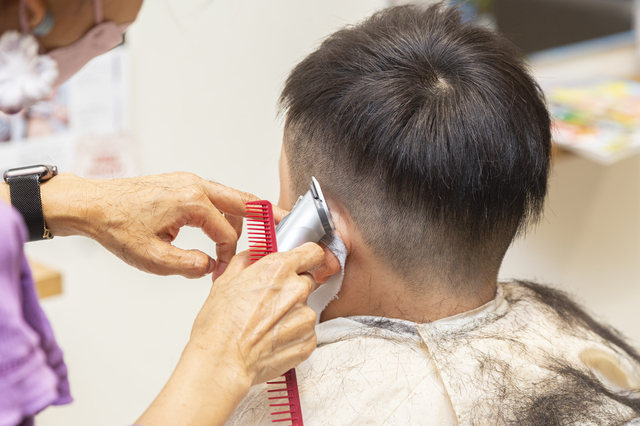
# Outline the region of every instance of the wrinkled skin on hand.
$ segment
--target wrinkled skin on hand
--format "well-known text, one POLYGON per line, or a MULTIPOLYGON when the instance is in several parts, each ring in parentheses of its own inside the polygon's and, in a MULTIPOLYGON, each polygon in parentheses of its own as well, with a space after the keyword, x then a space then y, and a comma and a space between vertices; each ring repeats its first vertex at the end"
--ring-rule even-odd
POLYGON ((245 371, 254 385, 277 377, 309 357, 316 346, 315 324, 317 315, 307 304, 307 298, 317 285, 312 275, 308 271, 321 265, 324 260, 324 252, 317 244, 306 244, 288 252, 271 254, 250 266, 249 253, 243 252, 234 258, 224 274, 215 281, 208 298, 195 321, 191 336, 191 344, 199 345, 206 350, 208 343, 222 339, 227 342, 231 342, 229 358, 238 362, 240 371, 245 371))
POLYGON ((317 287, 313 277, 306 271, 319 267, 324 261, 324 252, 318 245, 309 243, 288 252, 271 254, 250 266, 248 251, 234 257, 223 275, 215 280, 210 293, 194 323, 190 339, 173 374, 162 391, 136 424, 147 426, 204 426, 223 425, 248 392, 251 386, 277 377, 309 357, 316 345, 315 325, 316 313, 307 306, 308 295, 317 287))
MULTIPOLYGON (((125 262, 143 271, 161 275, 182 275, 189 278, 195 278, 214 272, 214 278, 222 274, 236 251, 236 244, 242 230, 242 218, 245 214, 245 202, 258 199, 253 195, 202 179, 191 173, 177 172, 161 175, 109 180, 81 179, 69 173, 64 173, 42 185, 43 212, 47 223, 54 236, 75 235, 84 235, 94 239, 125 262), (171 245, 182 226, 198 227, 216 243, 216 260, 198 250, 183 250, 171 245)), ((276 208, 275 213, 277 221, 283 216, 283 212, 276 208)))

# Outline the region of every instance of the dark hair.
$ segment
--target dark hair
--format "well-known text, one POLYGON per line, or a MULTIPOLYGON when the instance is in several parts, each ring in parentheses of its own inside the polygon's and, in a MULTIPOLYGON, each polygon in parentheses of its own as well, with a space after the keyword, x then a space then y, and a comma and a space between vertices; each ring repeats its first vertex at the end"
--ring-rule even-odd
POLYGON ((305 193, 312 174, 318 178, 324 191, 342 203, 375 253, 407 277, 421 264, 439 265, 441 273, 475 274, 489 263, 499 265, 513 237, 542 214, 550 163, 550 121, 541 90, 528 73, 521 52, 496 32, 462 21, 459 9, 435 5, 426 8, 415 6, 394 7, 378 12, 359 24, 335 32, 293 69, 287 80, 279 104, 286 113, 285 145, 294 192, 305 193))

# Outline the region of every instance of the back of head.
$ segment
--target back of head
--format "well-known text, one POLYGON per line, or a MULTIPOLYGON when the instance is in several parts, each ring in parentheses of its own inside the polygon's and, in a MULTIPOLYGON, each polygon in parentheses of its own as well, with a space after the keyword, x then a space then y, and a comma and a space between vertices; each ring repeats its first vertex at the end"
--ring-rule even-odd
POLYGON ((326 194, 344 205, 367 243, 379 257, 410 281, 419 281, 424 265, 445 277, 454 273, 461 277, 474 274, 489 265, 496 269, 515 235, 540 217, 546 193, 550 152, 550 122, 541 91, 526 70, 521 54, 505 39, 490 30, 462 22, 459 10, 436 5, 424 9, 413 5, 382 10, 361 23, 334 33, 292 71, 281 96, 281 107, 286 111, 285 146, 294 193, 305 193, 311 175, 317 176, 326 194))

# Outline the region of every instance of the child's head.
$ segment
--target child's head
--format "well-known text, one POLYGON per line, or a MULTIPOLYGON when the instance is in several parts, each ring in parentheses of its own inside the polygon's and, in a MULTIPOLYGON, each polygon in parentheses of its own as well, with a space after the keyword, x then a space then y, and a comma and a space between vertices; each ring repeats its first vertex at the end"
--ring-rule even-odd
POLYGON ((326 196, 343 207, 373 253, 409 281, 418 282, 425 266, 445 277, 454 274, 462 279, 489 264, 496 270, 515 235, 540 217, 543 207, 550 164, 550 121, 541 90, 528 73, 521 55, 508 41, 491 31, 462 21, 460 11, 438 5, 425 8, 412 6, 391 8, 377 13, 360 24, 337 31, 292 70, 282 94, 281 105, 286 114, 284 150, 289 181, 289 200, 307 191, 312 176, 317 177, 326 196))

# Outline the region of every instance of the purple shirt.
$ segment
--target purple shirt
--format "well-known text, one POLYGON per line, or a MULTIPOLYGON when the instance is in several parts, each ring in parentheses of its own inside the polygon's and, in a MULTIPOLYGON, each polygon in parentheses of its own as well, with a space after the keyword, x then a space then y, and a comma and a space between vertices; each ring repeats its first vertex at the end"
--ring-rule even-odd
POLYGON ((33 425, 33 416, 48 406, 66 404, 72 402, 67 375, 67 368, 63 360, 63 354, 56 342, 50 325, 39 303, 33 279, 24 252, 24 246, 27 236, 27 229, 20 214, 0 199, 0 426, 33 425))

